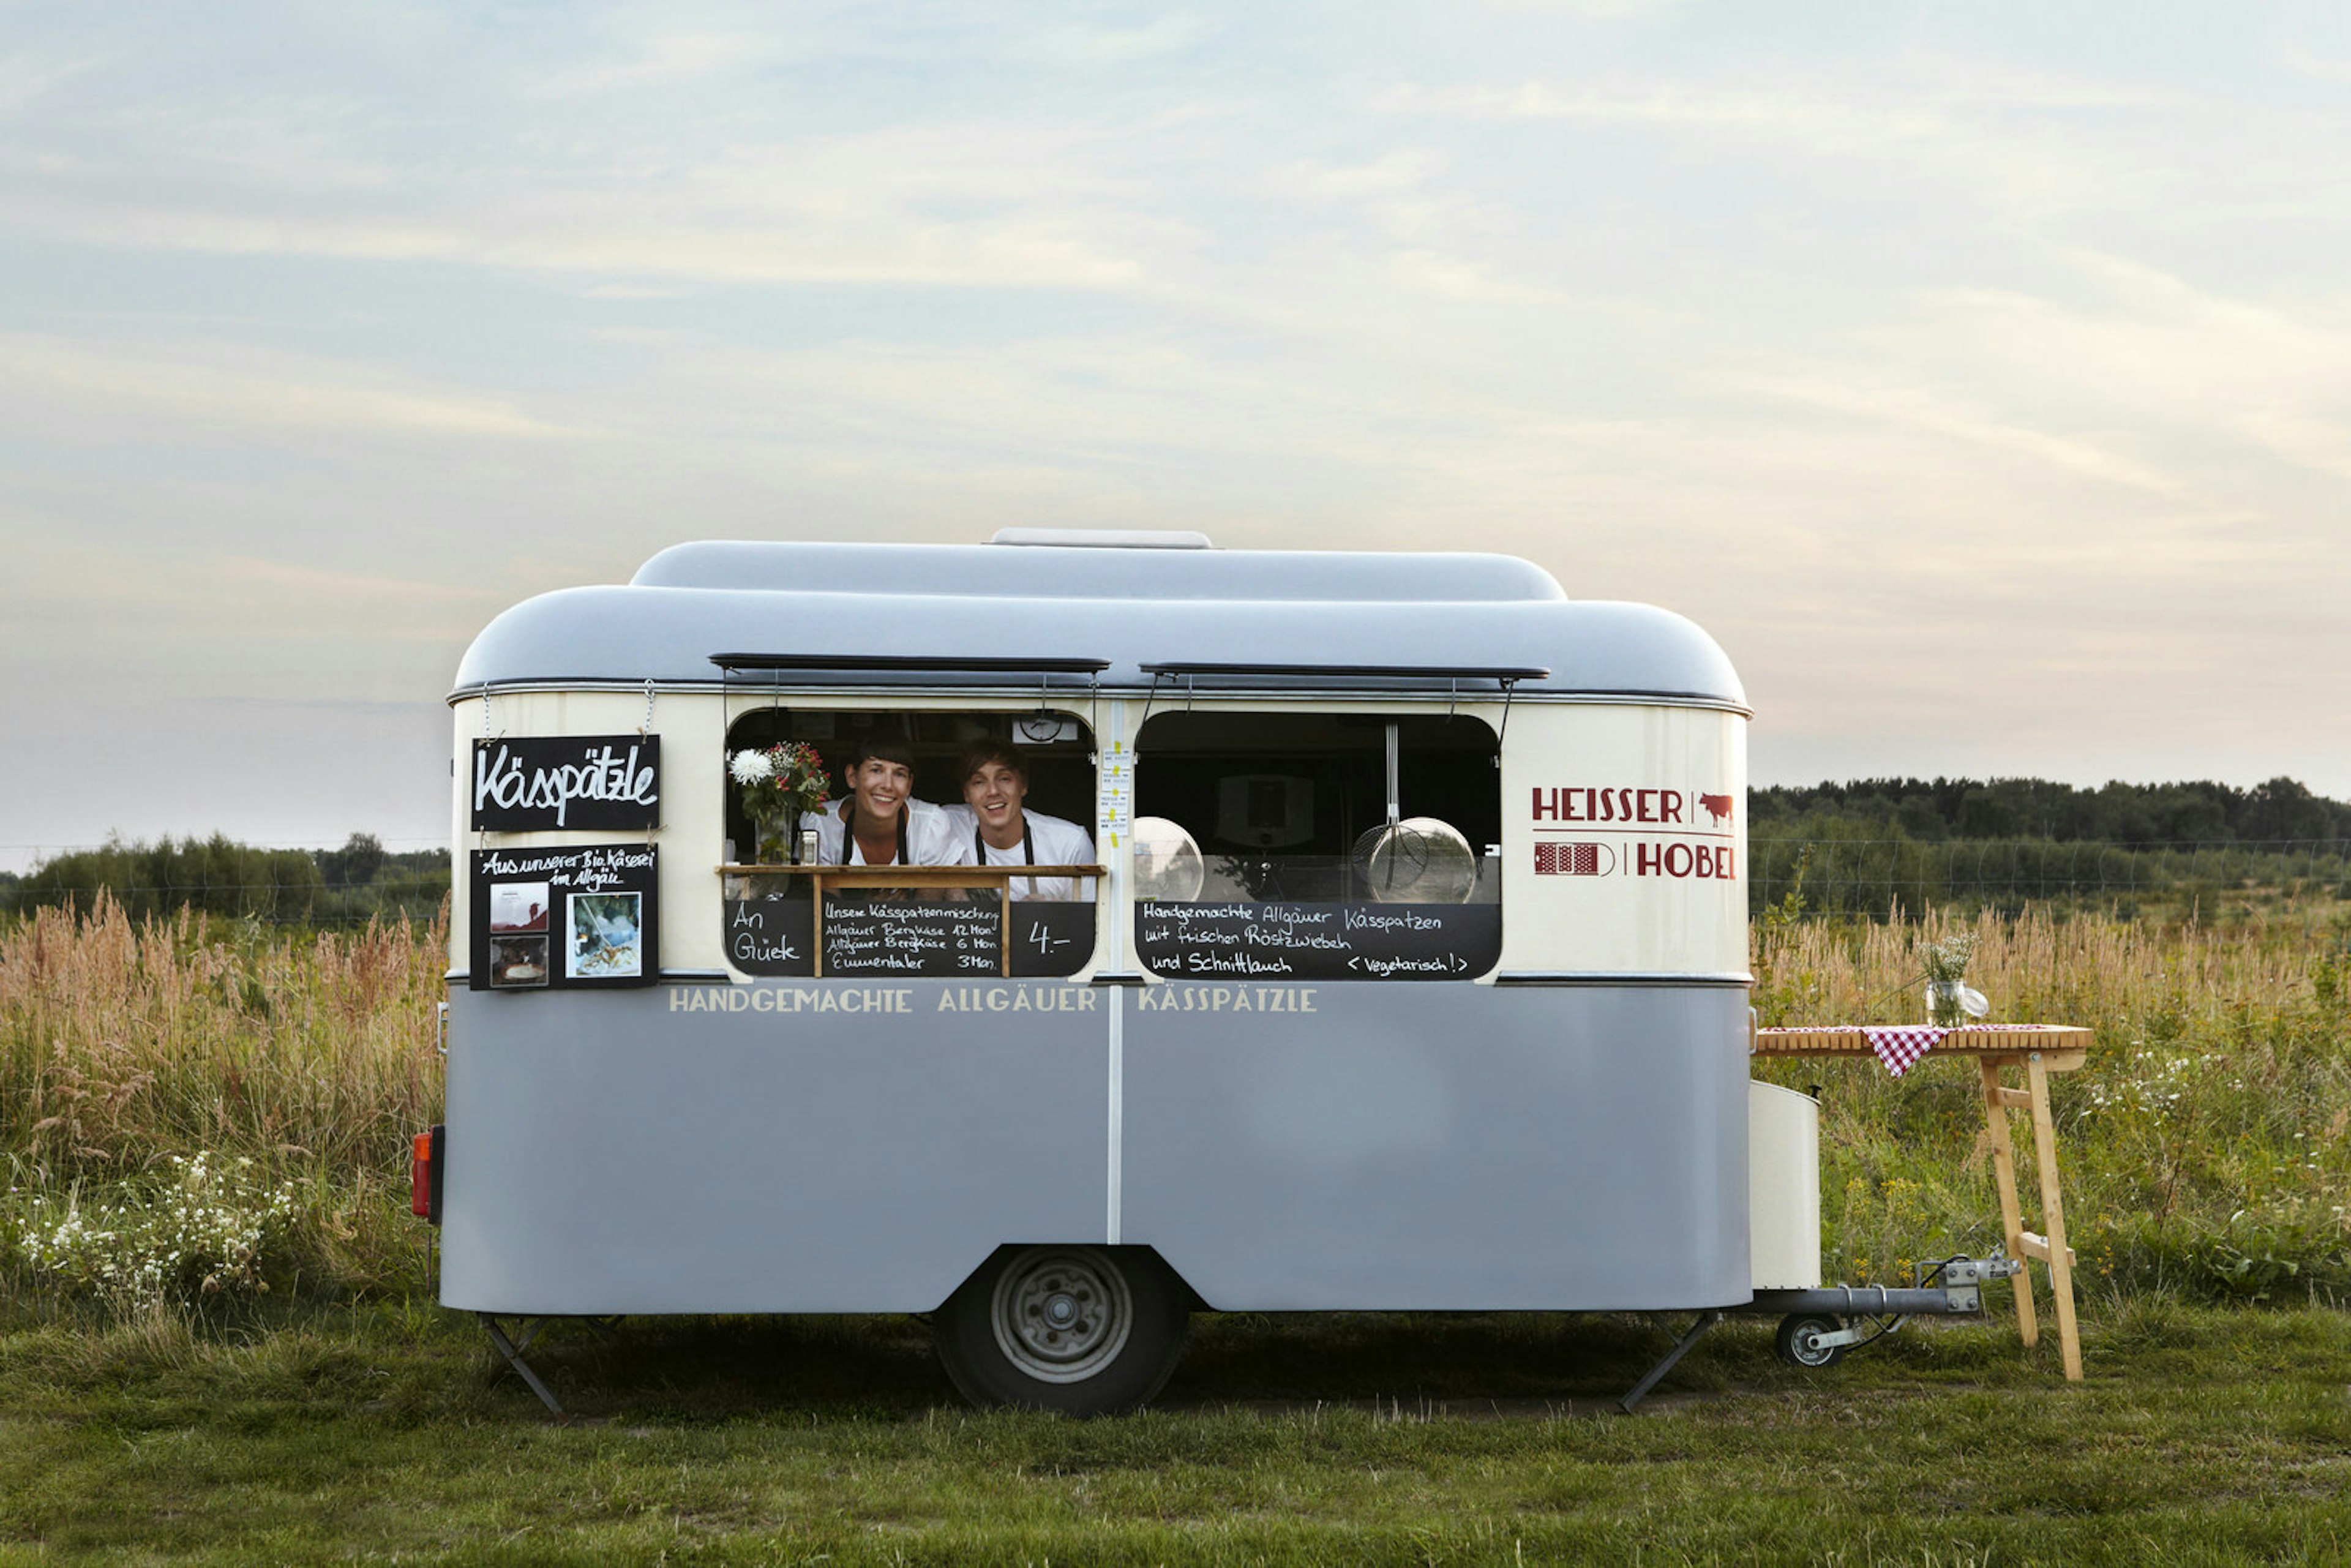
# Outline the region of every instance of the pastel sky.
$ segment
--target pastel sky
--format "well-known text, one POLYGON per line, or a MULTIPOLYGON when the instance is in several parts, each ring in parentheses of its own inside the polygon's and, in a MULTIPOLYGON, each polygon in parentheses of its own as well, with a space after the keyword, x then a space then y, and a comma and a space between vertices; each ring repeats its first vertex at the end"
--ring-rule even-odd
POLYGON ((668 4, 0 5, 0 629, 8 748, 0 865, 105 836, 212 831, 273 842, 445 841, 446 689, 465 643, 499 608, 546 588, 622 580, 658 548, 695 537, 978 540, 1003 525, 1194 528, 1227 546, 1489 549, 1534 559, 1577 596, 1648 600, 1694 617, 1725 644, 1749 685, 1759 783, 1890 773, 2302 780, 2350 797, 2351 435, 2351 12, 2338 5, 1490 3, 1197 6, 668 4))

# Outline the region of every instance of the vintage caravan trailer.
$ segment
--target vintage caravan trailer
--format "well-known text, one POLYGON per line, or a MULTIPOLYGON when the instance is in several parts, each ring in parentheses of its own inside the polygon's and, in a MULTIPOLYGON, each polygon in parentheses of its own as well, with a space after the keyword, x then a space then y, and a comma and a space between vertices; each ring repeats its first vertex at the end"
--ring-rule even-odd
POLYGON ((467 651, 454 688, 455 860, 445 1136, 433 1163, 447 1306, 499 1316, 854 1312, 935 1313, 946 1364, 970 1396, 1090 1412, 1146 1400, 1169 1373, 1189 1310, 1717 1310, 1818 1282, 1812 1103, 1750 1082, 1743 691, 1721 649, 1688 621, 1641 604, 1572 601, 1542 570, 1500 556, 1223 551, 1196 537, 1011 531, 983 546, 695 543, 655 555, 628 585, 551 592, 499 615, 467 651), (975 744, 1016 747, 1028 812, 1080 825, 1092 852, 1037 863, 869 864, 841 830, 762 838, 729 759, 786 742, 811 747, 831 771, 886 753, 956 861, 975 824, 928 810, 961 802, 975 744))

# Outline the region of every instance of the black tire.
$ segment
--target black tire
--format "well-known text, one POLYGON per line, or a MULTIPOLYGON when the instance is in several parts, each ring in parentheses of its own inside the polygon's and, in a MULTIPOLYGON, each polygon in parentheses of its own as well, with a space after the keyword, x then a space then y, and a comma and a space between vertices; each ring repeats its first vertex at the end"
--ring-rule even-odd
POLYGON ((1050 1245, 1000 1248, 941 1308, 935 1319, 936 1343, 946 1370, 958 1389, 976 1406, 1012 1406, 1089 1416, 1136 1408, 1159 1392, 1180 1357, 1188 1322, 1186 1293, 1172 1271, 1146 1249, 1050 1245))
POLYGON ((1791 1365, 1811 1369, 1829 1366, 1842 1358, 1847 1346, 1842 1344, 1822 1347, 1813 1342, 1817 1335, 1838 1332, 1841 1325, 1833 1318, 1810 1314, 1791 1314, 1782 1320, 1776 1333, 1776 1350, 1781 1358, 1791 1365))

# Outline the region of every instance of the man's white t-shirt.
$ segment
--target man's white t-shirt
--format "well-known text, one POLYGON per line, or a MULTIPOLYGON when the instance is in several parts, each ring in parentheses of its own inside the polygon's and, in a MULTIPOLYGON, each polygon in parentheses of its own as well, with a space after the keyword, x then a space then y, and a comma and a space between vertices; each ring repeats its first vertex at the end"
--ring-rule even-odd
MULTIPOLYGON (((978 821, 969 805, 952 804, 939 809, 942 816, 951 821, 964 849, 964 858, 953 863, 1076 865, 1096 864, 1092 838, 1075 823, 1042 813, 1023 810, 1024 821, 1034 853, 1032 861, 1019 842, 1005 850, 980 842, 987 854, 982 862, 972 858, 978 821)), ((1010 895, 1016 900, 1092 902, 1095 897, 1095 883, 1092 878, 1013 878, 1010 895)))
MULTIPOLYGON (((908 863, 918 865, 956 865, 974 863, 969 831, 956 832, 956 824, 946 809, 911 799, 906 804, 908 863)), ((867 864, 841 815, 841 802, 834 802, 811 820, 818 836, 818 861, 823 864, 867 864), (845 846, 849 859, 842 858, 845 846)))

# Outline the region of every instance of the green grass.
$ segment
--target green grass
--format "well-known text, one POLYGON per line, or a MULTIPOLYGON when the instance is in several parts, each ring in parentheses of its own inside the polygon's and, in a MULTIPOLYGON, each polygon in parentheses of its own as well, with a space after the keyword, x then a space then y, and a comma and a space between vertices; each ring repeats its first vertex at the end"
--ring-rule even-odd
POLYGON ((2091 1313, 2086 1385, 2062 1383, 2049 1345, 2026 1353, 2005 1322, 1912 1328, 1824 1373, 1780 1367, 1761 1322, 1718 1330, 1635 1418, 1606 1408, 1665 1343, 1653 1326, 1619 1318, 1206 1318, 1161 1409, 1092 1422, 962 1409, 931 1360, 923 1325, 901 1320, 727 1320, 630 1323, 611 1346, 569 1329, 538 1358, 583 1418, 559 1425, 489 1359, 470 1320, 402 1304, 293 1308, 231 1332, 167 1318, 101 1331, 25 1318, 0 1337, 0 1562, 90 1557, 149 1563, 361 1560, 925 1563, 2239 1563, 2351 1559, 2351 1318, 2329 1310, 2231 1311, 2143 1300, 2091 1313))

